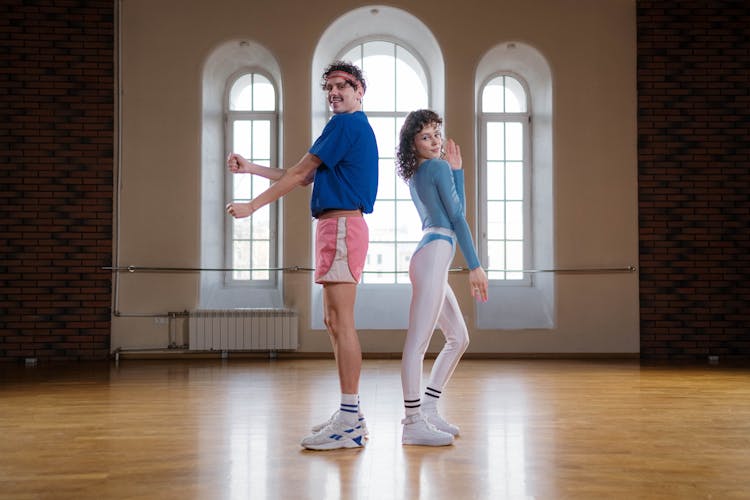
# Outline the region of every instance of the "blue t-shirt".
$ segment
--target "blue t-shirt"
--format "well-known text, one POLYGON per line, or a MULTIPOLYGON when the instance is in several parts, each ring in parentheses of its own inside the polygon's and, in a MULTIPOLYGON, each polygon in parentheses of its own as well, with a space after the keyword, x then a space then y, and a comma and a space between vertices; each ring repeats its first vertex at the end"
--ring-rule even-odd
MULTIPOLYGON (((422 228, 439 227, 454 230, 460 248, 471 270, 480 266, 468 224, 465 218, 464 175, 463 170, 453 170, 447 161, 440 159, 432 159, 422 162, 409 180, 411 196, 422 221, 422 228)), ((418 249, 422 247, 424 243, 420 243, 418 249)))
POLYGON ((322 162, 315 172, 311 204, 312 217, 317 217, 324 211, 333 209, 350 210, 360 209, 364 213, 371 213, 377 195, 378 179, 378 150, 374 133, 364 112, 357 111, 352 113, 334 114, 328 122, 320 136, 309 149, 309 153, 318 157, 322 162))

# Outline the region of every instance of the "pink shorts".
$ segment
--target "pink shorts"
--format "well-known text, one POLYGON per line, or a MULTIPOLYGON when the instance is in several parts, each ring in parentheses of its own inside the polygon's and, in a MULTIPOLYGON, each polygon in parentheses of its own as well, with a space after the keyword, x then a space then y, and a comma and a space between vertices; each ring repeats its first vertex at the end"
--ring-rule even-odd
POLYGON ((367 254, 369 239, 369 230, 363 217, 333 217, 326 219, 319 219, 317 223, 316 238, 316 256, 315 283, 359 283, 367 254))

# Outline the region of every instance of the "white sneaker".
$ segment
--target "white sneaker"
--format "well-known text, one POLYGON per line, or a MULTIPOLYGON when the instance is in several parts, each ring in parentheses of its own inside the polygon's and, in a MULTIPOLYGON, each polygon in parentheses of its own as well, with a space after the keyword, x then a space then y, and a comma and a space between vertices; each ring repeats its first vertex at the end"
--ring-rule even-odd
MULTIPOLYGON (((336 410, 327 421, 313 426, 311 430, 313 434, 320 432, 321 430, 335 420, 340 412, 340 410, 336 410)), ((359 419, 358 423, 361 425, 365 436, 369 436, 369 432, 367 427, 365 418, 363 414, 359 412, 359 419)))
POLYGON ((444 446, 453 444, 454 439, 452 435, 437 429, 435 426, 428 422, 423 414, 416 414, 405 418, 401 421, 403 425, 402 444, 407 445, 444 446))
POLYGON ((454 437, 459 435, 460 431, 459 427, 446 421, 436 412, 425 412, 424 415, 427 421, 437 428, 437 429, 450 434, 454 436, 454 437))
POLYGON ((329 423, 317 432, 306 437, 300 442, 304 448, 314 450, 330 450, 342 448, 354 448, 363 447, 365 443, 365 438, 362 426, 358 423, 354 428, 346 424, 339 418, 333 418, 329 423))

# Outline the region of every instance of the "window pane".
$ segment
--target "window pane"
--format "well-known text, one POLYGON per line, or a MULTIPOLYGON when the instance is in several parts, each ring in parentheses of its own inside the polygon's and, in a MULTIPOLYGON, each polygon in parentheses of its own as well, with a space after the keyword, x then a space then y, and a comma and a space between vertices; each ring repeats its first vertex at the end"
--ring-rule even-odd
POLYGON ((410 190, 408 182, 406 182, 398 176, 395 172, 395 166, 393 169, 393 175, 397 177, 396 186, 396 195, 398 199, 405 200, 410 200, 411 198, 410 190))
POLYGON ((232 176, 233 184, 233 199, 239 201, 252 199, 252 176, 245 174, 236 174, 232 176))
MULTIPOLYGON (((507 269, 514 270, 523 270, 523 243, 514 241, 506 243, 507 269)), ((516 272, 518 273, 507 273, 506 279, 523 279, 523 273, 516 272)))
POLYGON ((391 164, 393 167, 393 158, 395 158, 396 144, 397 136, 398 132, 395 127, 396 125, 395 119, 391 117, 370 117, 369 120, 375 134, 377 142, 379 154, 381 158, 387 158, 391 159, 391 164))
POLYGON ((364 43, 364 58, 362 62, 362 67, 367 83, 367 91, 363 101, 363 111, 391 111, 395 109, 395 92, 396 86, 395 77, 394 44, 387 42, 376 41, 364 43))
POLYGON ((503 200, 505 197, 505 189, 504 162, 487 162, 487 169, 486 173, 487 181, 486 191, 488 200, 503 200))
MULTIPOLYGON (((246 269, 250 268, 250 241, 233 241, 233 268, 238 269, 246 269)), ((247 271, 234 271, 233 274, 234 279, 243 279, 245 280, 250 278, 250 273, 247 271)))
POLYGON ((523 128, 521 123, 515 122, 510 122, 505 124, 505 131, 506 133, 505 137, 506 157, 507 160, 523 161, 523 128))
POLYGON ((270 239, 270 205, 265 205, 254 213, 251 218, 252 220, 252 236, 254 240, 261 239, 270 239))
POLYGON ((391 242, 395 240, 395 202, 383 201, 379 201, 376 206, 376 210, 371 214, 366 215, 366 221, 369 227, 370 241, 384 241, 391 242))
POLYGON ((505 155, 504 148, 505 133, 504 132, 505 124, 501 122, 489 122, 487 126, 486 143, 487 141, 487 159, 491 161, 503 160, 505 155))
POLYGON ((270 247, 269 242, 262 242, 254 241, 252 247, 252 269, 257 269, 257 271, 253 271, 251 278, 258 280, 267 280, 271 274, 266 270, 270 268, 270 247))
POLYGON ((489 241, 488 244, 488 269, 491 271, 487 274, 489 279, 504 279, 504 273, 496 271, 505 269, 505 246, 503 242, 489 241))
POLYGON ((251 158, 256 162, 270 159, 271 135, 271 122, 267 120, 253 120, 252 137, 253 142, 252 147, 253 154, 251 158))
MULTIPOLYGON (((342 55, 340 59, 346 61, 350 61, 362 69, 362 45, 357 45, 342 55)), ((365 75, 366 79, 368 77, 365 75)))
POLYGON ((523 240, 523 203, 519 201, 520 202, 508 202, 506 205, 506 238, 509 239, 523 240))
POLYGON ((505 87, 504 91, 505 103, 505 112, 511 113, 520 112, 526 112, 526 94, 524 88, 518 80, 507 75, 504 79, 505 87))
POLYGON ((508 162, 506 165, 506 189, 505 198, 509 200, 523 200, 523 167, 521 162, 508 162))
MULTIPOLYGON (((398 115, 400 116, 396 116, 396 123, 395 127, 396 135, 395 143, 398 144, 398 139, 401 130, 405 121, 406 115, 398 115)), ((418 107, 414 106, 413 109, 419 109, 418 107)))
POLYGON ((252 110, 252 74, 246 74, 237 79, 230 90, 229 105, 230 110, 252 110))
POLYGON ((487 218, 488 222, 487 227, 487 239, 503 239, 505 236, 505 204, 502 202, 488 202, 487 211, 487 218))
POLYGON ((370 283, 395 283, 395 275, 393 271, 396 267, 394 257, 394 248, 392 244, 376 243, 371 243, 369 249, 364 270, 368 272, 363 275, 363 282, 370 283), (371 273, 379 271, 383 273, 371 273))
POLYGON ((484 87, 482 95, 482 111, 486 113, 495 113, 502 112, 502 94, 503 90, 501 78, 496 78, 492 80, 484 87))
POLYGON ((246 158, 252 158, 252 121, 248 120, 234 120, 233 146, 232 150, 246 158))
POLYGON ((427 93, 427 80, 421 65, 415 57, 407 50, 397 45, 396 50, 397 57, 396 62, 396 76, 398 83, 396 87, 396 111, 408 112, 417 109, 428 108, 427 93))
POLYGON ((237 79, 230 91, 229 101, 229 109, 236 111, 273 111, 276 109, 275 98, 275 89, 269 80, 261 74, 246 74, 237 79))
POLYGON ((256 111, 271 111, 275 110, 275 92, 273 87, 268 79, 261 75, 255 74, 253 86, 253 109, 256 111))
MULTIPOLYGON (((379 161, 379 179, 377 196, 379 200, 386 199, 395 199, 396 183, 403 183, 400 178, 394 175, 395 167, 392 159, 389 158, 379 161)), ((379 210, 379 202, 377 207, 379 210)))
POLYGON ((235 239, 250 239, 250 226, 251 218, 245 218, 243 219, 233 219, 232 226, 233 224, 233 234, 235 239))
POLYGON ((422 236, 421 220, 417 211, 412 201, 399 201, 397 204, 397 216, 396 233, 398 241, 411 241, 416 242, 420 240, 422 236))
POLYGON ((416 247, 416 243, 405 243, 397 245, 397 270, 400 271, 396 276, 396 283, 410 283, 408 272, 411 257, 416 247))

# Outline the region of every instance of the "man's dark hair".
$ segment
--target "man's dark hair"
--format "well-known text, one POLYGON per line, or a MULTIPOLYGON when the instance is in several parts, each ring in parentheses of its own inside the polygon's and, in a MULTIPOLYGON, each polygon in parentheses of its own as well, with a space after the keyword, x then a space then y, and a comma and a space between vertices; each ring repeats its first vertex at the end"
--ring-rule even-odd
POLYGON ((326 81, 328 77, 332 72, 341 71, 351 74, 356 80, 356 81, 346 78, 347 83, 355 89, 361 84, 364 93, 366 90, 366 83, 361 70, 355 65, 347 61, 337 60, 330 64, 323 73, 321 86, 325 89, 326 81))

